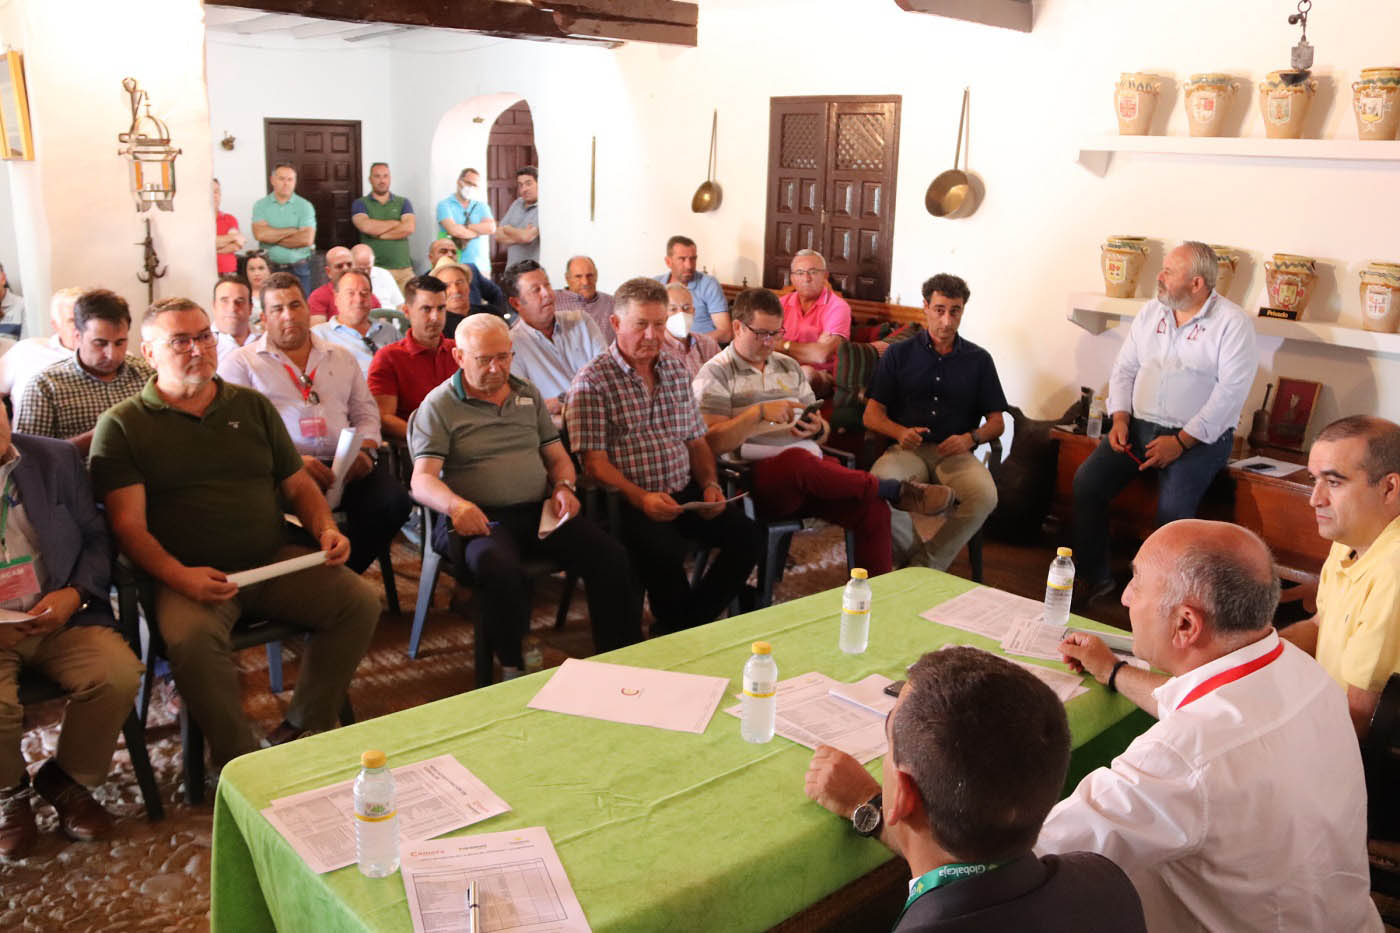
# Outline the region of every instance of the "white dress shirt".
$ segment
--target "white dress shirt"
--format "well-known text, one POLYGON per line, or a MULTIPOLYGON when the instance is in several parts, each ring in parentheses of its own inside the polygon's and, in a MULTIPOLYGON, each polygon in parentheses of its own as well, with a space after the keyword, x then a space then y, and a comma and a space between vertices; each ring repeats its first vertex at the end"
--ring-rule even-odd
POLYGON ((226 381, 254 389, 267 397, 278 410, 295 446, 301 454, 327 461, 333 459, 340 432, 347 426, 359 429, 362 441, 382 442, 379 412, 358 363, 346 349, 310 334, 311 348, 305 372, 310 380, 315 399, 305 399, 298 383, 287 367, 298 373, 302 372, 282 351, 272 346, 265 334, 220 361, 218 372, 226 381), (319 431, 320 425, 316 419, 324 419, 324 431, 319 431))
POLYGON ((228 355, 236 351, 242 346, 256 339, 250 328, 249 333, 241 345, 233 335, 221 331, 215 326, 211 326, 211 330, 217 337, 216 348, 217 358, 221 361, 228 355))
POLYGON ((575 374, 607 348, 597 324, 583 311, 556 311, 552 338, 518 318, 511 328, 514 354, 512 373, 533 383, 544 399, 556 398, 567 392, 575 374))
POLYGON ((17 400, 22 394, 23 389, 33 376, 54 363, 67 359, 73 355, 74 351, 64 348, 56 334, 46 338, 37 337, 21 340, 0 357, 0 395, 8 395, 17 400))
POLYGON ((1243 405, 1259 368, 1254 325, 1238 306, 1213 291, 1198 313, 1178 328, 1172 310, 1153 298, 1134 319, 1115 362, 1110 379, 1108 404, 1110 412, 1130 411, 1133 417, 1184 431, 1203 443, 1213 443, 1227 430, 1237 426, 1243 405))
POLYGON ((378 300, 382 308, 393 310, 398 310, 404 303, 405 299, 397 282, 389 271, 377 266, 372 266, 370 276, 371 291, 378 300))
POLYGON ((1167 682, 1154 691, 1161 719, 1107 767, 1092 772, 1047 817, 1036 848, 1038 854, 1092 851, 1108 857, 1128 874, 1138 891, 1150 931, 1381 931, 1382 923, 1371 899, 1366 836, 1366 792, 1358 745, 1344 694, 1314 660, 1270 631, 1266 637, 1167 682), (1282 645, 1282 653, 1271 662, 1182 706, 1191 692, 1218 674, 1267 657, 1282 645))
POLYGON ((374 354, 379 349, 402 338, 402 336, 390 321, 383 319, 370 320, 368 329, 364 334, 334 317, 326 322, 312 326, 312 333, 319 336, 325 340, 345 348, 356 358, 367 378, 374 354), (375 345, 376 350, 372 352, 366 342, 366 338, 375 345))

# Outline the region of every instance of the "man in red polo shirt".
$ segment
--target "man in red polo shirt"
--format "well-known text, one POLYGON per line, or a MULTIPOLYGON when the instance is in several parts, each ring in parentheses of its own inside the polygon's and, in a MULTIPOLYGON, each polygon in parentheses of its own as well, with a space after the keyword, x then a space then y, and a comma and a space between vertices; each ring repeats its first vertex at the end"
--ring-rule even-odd
POLYGON ((216 216, 216 249, 217 271, 220 276, 237 272, 237 252, 246 246, 246 241, 239 228, 237 219, 233 215, 221 211, 221 185, 218 179, 214 179, 212 183, 213 204, 216 216))
MULTIPOLYGON (((325 257, 326 282, 310 292, 306 299, 313 325, 324 323, 337 316, 335 293, 339 278, 354 267, 353 254, 349 248, 337 246, 327 251, 325 257)), ((372 310, 381 307, 379 300, 372 293, 370 305, 372 310)))
POLYGON ((795 290, 782 297, 783 319, 783 341, 777 349, 798 361, 807 377, 819 394, 825 383, 829 384, 839 345, 851 337, 851 310, 849 304, 829 287, 825 259, 816 250, 804 249, 794 255, 790 267, 790 280, 795 290))
POLYGON ((406 337, 379 350, 375 355, 368 374, 368 386, 379 407, 382 432, 386 438, 404 440, 407 436, 407 419, 431 390, 453 375, 458 369, 453 357, 454 341, 443 336, 446 313, 446 284, 432 275, 421 275, 409 280, 403 287, 411 330, 406 337))

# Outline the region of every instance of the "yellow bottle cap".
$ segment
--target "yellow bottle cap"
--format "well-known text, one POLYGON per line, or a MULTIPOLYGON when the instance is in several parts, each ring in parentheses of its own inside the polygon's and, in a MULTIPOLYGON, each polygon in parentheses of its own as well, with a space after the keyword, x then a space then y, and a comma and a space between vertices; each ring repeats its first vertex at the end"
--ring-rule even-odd
POLYGON ((851 571, 851 578, 856 579, 868 579, 868 573, 866 569, 862 568, 853 568, 851 571))
POLYGON ((364 752, 361 757, 361 763, 363 768, 383 768, 387 761, 386 755, 383 751, 371 749, 364 752))
POLYGON ((1057 548, 1057 555, 1061 557, 1072 557, 1073 552, 1071 548, 1062 546, 1062 547, 1057 548))
POLYGON ((771 654, 771 646, 768 642, 759 641, 752 643, 751 649, 753 654, 760 654, 764 655, 771 654))

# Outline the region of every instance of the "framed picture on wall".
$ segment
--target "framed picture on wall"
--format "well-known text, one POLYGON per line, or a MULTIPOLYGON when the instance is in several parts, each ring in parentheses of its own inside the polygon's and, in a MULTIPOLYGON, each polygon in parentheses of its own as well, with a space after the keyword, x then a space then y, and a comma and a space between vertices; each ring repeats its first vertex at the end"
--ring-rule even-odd
POLYGON ((3 146, 3 158, 9 160, 34 160, 34 147, 23 67, 22 52, 10 51, 0 56, 0 142, 3 146))
POLYGON ((1270 413, 1268 425, 1268 445, 1284 449, 1302 451, 1308 427, 1322 387, 1321 383, 1289 378, 1279 378, 1278 391, 1270 413))

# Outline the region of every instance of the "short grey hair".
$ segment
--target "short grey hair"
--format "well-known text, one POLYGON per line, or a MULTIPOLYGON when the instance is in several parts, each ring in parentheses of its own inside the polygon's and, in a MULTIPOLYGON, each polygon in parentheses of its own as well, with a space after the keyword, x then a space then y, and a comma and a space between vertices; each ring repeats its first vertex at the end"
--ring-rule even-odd
POLYGON ((1202 278, 1209 290, 1213 290, 1216 286, 1219 264, 1219 259, 1214 249, 1209 245, 1199 241, 1184 241, 1180 246, 1187 251, 1190 258, 1189 276, 1193 278, 1198 276, 1202 278))
POLYGON ((72 305, 87 289, 80 287, 67 287, 55 291, 51 296, 50 307, 50 319, 57 324, 60 312, 66 305, 72 305))
POLYGON ((157 301, 148 308, 141 321, 142 340, 151 341, 158 339, 162 329, 161 318, 168 314, 187 311, 199 311, 209 318, 208 312, 194 300, 182 297, 172 297, 157 301))
MULTIPOLYGON (((1270 555, 1268 577, 1260 580, 1257 567, 1253 567, 1246 554, 1191 545, 1176 555, 1171 567, 1167 569, 1166 580, 1159 608, 1167 616, 1178 606, 1189 603, 1203 611, 1212 630, 1222 634, 1238 634, 1262 630, 1271 626, 1280 596, 1281 586, 1270 555)), ((1255 535, 1258 545, 1268 554, 1267 546, 1255 535)))
POLYGON ((828 267, 825 259, 820 252, 809 248, 805 248, 796 252, 793 257, 793 260, 802 257, 815 257, 821 262, 821 266, 824 271, 828 267))
POLYGON ((465 344, 468 339, 474 336, 493 334, 501 335, 510 338, 510 329, 503 319, 494 314, 487 312, 478 312, 463 319, 458 325, 453 338, 459 346, 465 344))

